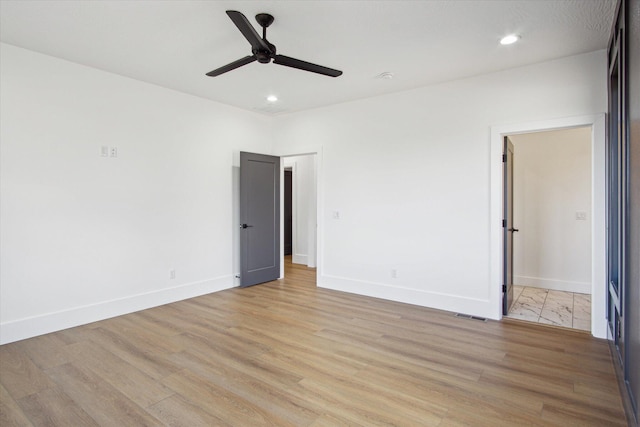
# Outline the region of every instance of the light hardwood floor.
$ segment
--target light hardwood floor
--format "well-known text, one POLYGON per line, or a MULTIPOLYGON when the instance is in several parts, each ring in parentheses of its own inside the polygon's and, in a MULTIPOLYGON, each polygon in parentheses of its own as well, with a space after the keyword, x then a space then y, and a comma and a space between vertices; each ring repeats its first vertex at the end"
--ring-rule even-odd
POLYGON ((455 426, 521 426, 525 425, 586 426, 626 425, 607 343, 584 333, 513 321, 487 322, 458 318, 450 313, 323 289, 315 287, 315 271, 287 264, 286 279, 244 289, 233 289, 38 337, 0 347, 0 426, 143 426, 147 425, 196 426, 342 426, 350 425, 455 426))

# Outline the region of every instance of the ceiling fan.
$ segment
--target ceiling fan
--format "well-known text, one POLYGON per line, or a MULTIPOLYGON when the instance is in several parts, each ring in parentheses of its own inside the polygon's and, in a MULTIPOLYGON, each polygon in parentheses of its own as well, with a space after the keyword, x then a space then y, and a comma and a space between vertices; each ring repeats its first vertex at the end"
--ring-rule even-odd
POLYGON ((276 64, 316 73, 333 77, 337 77, 341 75, 342 71, 318 65, 297 59, 282 55, 276 53, 276 46, 270 43, 266 37, 266 29, 273 23, 274 19, 272 15, 265 13, 256 14, 256 20, 263 29, 262 39, 243 14, 237 11, 228 10, 226 13, 251 45, 253 54, 216 69, 206 74, 208 76, 214 77, 248 64, 257 60, 259 63, 268 63, 272 60, 276 64))

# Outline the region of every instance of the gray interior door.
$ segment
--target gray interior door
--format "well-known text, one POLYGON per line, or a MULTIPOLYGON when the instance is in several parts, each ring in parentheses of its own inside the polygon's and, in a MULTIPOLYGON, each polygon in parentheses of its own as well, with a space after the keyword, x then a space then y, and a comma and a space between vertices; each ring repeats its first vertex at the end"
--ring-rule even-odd
POLYGON ((507 315, 513 302, 513 233, 519 231, 513 227, 513 160, 514 152, 513 145, 509 138, 505 136, 504 141, 503 162, 504 176, 503 180, 504 184, 504 212, 503 217, 504 255, 503 266, 504 264, 503 275, 503 314, 507 315))
POLYGON ((240 152, 240 247, 241 257, 240 286, 245 287, 278 279, 280 275, 280 157, 252 153, 240 152))

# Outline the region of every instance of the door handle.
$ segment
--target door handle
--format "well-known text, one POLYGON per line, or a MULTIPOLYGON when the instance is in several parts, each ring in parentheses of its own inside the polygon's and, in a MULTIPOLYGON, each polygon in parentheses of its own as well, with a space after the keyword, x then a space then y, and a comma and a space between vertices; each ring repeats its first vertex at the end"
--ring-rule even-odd
POLYGON ((245 229, 250 227, 254 227, 251 225, 245 224, 241 224, 240 227, 241 229, 245 229))
POLYGON ((520 229, 510 228, 507 230, 513 232, 518 232, 519 230, 520 229))

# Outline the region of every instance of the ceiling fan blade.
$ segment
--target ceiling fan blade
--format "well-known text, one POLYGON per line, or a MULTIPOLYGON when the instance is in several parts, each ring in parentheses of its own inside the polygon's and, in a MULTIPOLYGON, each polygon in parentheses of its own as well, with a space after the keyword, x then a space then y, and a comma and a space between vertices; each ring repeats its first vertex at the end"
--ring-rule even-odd
POLYGON ((337 70, 300 60, 282 55, 275 55, 273 63, 281 65, 299 69, 333 77, 337 77, 342 75, 342 71, 337 70))
POLYGON ((227 14, 251 45, 254 51, 261 50, 271 53, 271 49, 263 39, 259 35, 247 19, 241 12, 231 10, 227 10, 227 14))
POLYGON ((214 70, 206 74, 208 76, 214 77, 235 69, 248 64, 252 62, 256 61, 256 57, 252 55, 251 56, 247 56, 231 63, 214 70))

